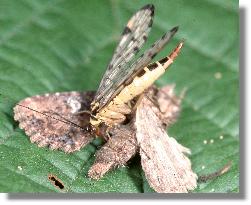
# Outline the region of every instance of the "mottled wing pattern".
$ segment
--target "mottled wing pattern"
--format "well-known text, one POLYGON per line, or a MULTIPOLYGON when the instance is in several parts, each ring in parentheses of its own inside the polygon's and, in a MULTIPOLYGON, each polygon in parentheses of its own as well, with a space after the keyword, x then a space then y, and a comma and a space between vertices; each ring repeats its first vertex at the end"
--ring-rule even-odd
POLYGON ((113 128, 108 132, 111 134, 111 138, 94 154, 96 158, 94 163, 91 167, 88 173, 88 176, 93 179, 100 179, 105 174, 109 171, 115 168, 120 166, 124 166, 137 152, 138 150, 137 143, 133 126, 124 125, 120 125, 115 128, 113 128))
POLYGON ((128 22, 124 30, 123 30, 121 38, 112 58, 102 79, 100 85, 98 89, 95 97, 95 101, 99 101, 100 97, 104 91, 106 87, 110 84, 112 80, 112 76, 118 72, 115 70, 119 70, 122 68, 138 53, 140 49, 147 39, 147 37, 151 29, 152 24, 154 15, 154 7, 151 3, 143 7, 133 15, 131 19, 128 22))
POLYGON ((100 87, 102 87, 102 93, 98 93, 95 97, 94 102, 98 102, 99 105, 97 111, 101 110, 106 104, 122 90, 125 85, 129 84, 132 79, 146 66, 150 63, 153 58, 160 52, 178 30, 178 27, 175 27, 166 33, 158 40, 147 50, 135 61, 128 63, 123 67, 119 69, 114 69, 109 71, 109 76, 105 76, 107 84, 106 85, 102 85, 103 81, 101 82, 100 87))
POLYGON ((175 139, 168 136, 165 130, 162 125, 162 123, 155 113, 153 104, 148 98, 144 97, 140 104, 137 108, 136 115, 136 136, 140 149, 141 161, 142 167, 145 173, 146 178, 152 188, 159 193, 185 193, 189 191, 194 189, 197 185, 197 175, 192 171, 191 167, 191 163, 185 154, 189 154, 190 150, 178 143, 175 139))
POLYGON ((63 93, 59 93, 40 95, 27 98, 19 102, 14 108, 14 119, 19 122, 19 127, 24 130, 26 134, 30 137, 31 142, 38 144, 41 147, 48 146, 52 149, 59 149, 68 152, 72 152, 78 150, 90 142, 93 138, 92 133, 80 128, 85 128, 89 123, 89 114, 84 114, 78 115, 76 113, 82 110, 90 110, 90 104, 94 96, 94 92, 65 92, 63 93))

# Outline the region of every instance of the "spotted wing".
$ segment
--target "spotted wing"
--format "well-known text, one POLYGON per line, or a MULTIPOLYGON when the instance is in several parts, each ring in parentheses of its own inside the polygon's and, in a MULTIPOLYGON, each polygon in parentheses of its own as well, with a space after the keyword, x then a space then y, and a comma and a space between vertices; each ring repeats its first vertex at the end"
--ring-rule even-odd
POLYGON ((99 87, 96 94, 96 99, 97 101, 104 91, 106 87, 110 85, 110 78, 111 74, 122 68, 124 68, 127 63, 137 54, 142 46, 145 42, 150 31, 152 25, 154 14, 154 7, 151 3, 143 7, 138 11, 134 14, 128 22, 122 33, 121 38, 112 58, 102 79, 99 87))
POLYGON ((98 111, 102 109, 108 102, 122 90, 124 85, 128 83, 135 76, 146 66, 150 63, 153 58, 160 52, 178 30, 178 27, 175 27, 166 33, 158 40, 147 50, 136 60, 132 62, 127 64, 123 67, 115 68, 111 70, 107 71, 101 82, 99 90, 94 99, 93 105, 94 104, 98 104, 98 108, 94 108, 98 111))

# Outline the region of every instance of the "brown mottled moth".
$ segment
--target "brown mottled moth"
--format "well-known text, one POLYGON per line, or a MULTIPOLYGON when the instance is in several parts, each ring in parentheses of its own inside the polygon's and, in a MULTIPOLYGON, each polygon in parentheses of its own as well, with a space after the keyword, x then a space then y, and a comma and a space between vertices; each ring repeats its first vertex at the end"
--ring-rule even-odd
POLYGON ((165 34, 140 56, 137 55, 140 49, 145 42, 152 26, 154 13, 154 6, 150 4, 143 7, 133 15, 124 29, 119 43, 96 92, 71 92, 48 94, 27 98, 18 103, 14 109, 14 119, 20 122, 20 126, 30 138, 31 142, 36 143, 41 147, 48 146, 52 149, 60 149, 66 152, 72 152, 78 150, 90 142, 95 135, 104 137, 108 142, 97 152, 95 164, 90 169, 88 174, 91 178, 100 179, 107 171, 124 164, 140 149, 142 167, 149 184, 158 192, 186 192, 195 188, 197 176, 192 172, 190 160, 182 153, 189 153, 188 149, 180 145, 172 138, 168 137, 165 131, 165 126, 176 119, 179 109, 180 99, 174 95, 172 86, 160 89, 151 86, 165 71, 173 62, 178 55, 183 45, 183 41, 179 43, 169 55, 153 63, 150 62, 164 47, 177 31, 178 27, 173 28, 165 34))

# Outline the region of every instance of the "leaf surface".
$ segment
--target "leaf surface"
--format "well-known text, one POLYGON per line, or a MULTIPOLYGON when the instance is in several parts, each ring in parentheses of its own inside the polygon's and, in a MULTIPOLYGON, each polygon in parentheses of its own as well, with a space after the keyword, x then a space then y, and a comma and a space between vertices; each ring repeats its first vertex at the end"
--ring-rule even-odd
MULTIPOLYGON (((29 142, 28 138, 13 119, 12 109, 15 103, 26 97, 50 92, 95 90, 110 59, 124 25, 133 13, 149 1, 104 1, 92 0, 88 1, 44 0, 33 1, 29 0, 17 1, 2 0, 0 4, 0 93, 12 100, 8 103, 0 103, 0 192, 151 192, 140 167, 140 160, 136 157, 128 165, 111 172, 101 180, 95 181, 87 178, 87 172, 94 160, 94 154, 99 144, 95 142, 77 152, 71 154, 40 148, 29 142), (48 179, 48 174, 53 174, 63 182, 65 188, 61 190, 51 184, 48 179)), ((239 37, 239 18, 238 1, 194 0, 173 0, 167 1, 159 0, 154 2, 156 8, 154 22, 150 37, 145 48, 149 46, 165 32, 174 26, 179 25, 180 29, 174 39, 161 53, 157 58, 165 56, 181 39, 185 38, 185 47, 169 71, 157 81, 157 85, 164 85, 168 83, 176 83, 176 90, 178 94, 184 89, 188 90, 183 101, 181 115, 176 124, 169 129, 169 135, 176 138, 178 142, 192 150, 191 158, 194 171, 199 175, 207 174, 218 170, 228 162, 232 160, 232 166, 229 172, 213 180, 200 184, 194 192, 239 192, 239 186, 239 37)))

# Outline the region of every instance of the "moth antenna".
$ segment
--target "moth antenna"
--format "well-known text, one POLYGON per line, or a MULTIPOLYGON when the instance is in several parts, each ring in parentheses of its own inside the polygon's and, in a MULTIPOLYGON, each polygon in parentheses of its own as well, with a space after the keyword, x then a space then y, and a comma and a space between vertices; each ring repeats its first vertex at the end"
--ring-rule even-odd
POLYGON ((66 124, 69 124, 80 129, 84 131, 89 131, 89 126, 86 126, 86 128, 82 127, 79 125, 65 118, 59 114, 57 113, 53 113, 59 116, 63 119, 65 120, 62 120, 58 118, 54 117, 43 112, 41 112, 37 110, 31 108, 24 105, 22 105, 18 103, 15 105, 17 105, 30 110, 34 112, 38 113, 52 119, 54 119, 66 124))

